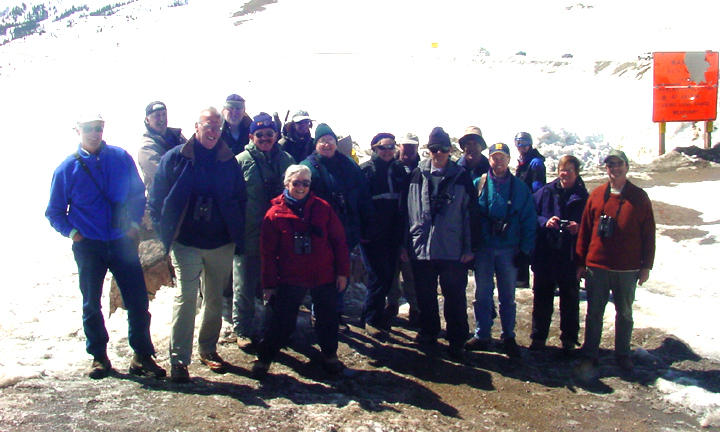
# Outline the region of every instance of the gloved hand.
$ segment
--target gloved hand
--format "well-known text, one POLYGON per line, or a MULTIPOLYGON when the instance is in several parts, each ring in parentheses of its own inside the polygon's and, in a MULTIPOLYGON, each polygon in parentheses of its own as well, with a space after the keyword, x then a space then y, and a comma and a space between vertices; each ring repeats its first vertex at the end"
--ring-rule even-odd
POLYGON ((520 268, 524 266, 528 266, 530 263, 530 256, 521 251, 520 251, 514 256, 513 261, 513 263, 516 268, 520 268))

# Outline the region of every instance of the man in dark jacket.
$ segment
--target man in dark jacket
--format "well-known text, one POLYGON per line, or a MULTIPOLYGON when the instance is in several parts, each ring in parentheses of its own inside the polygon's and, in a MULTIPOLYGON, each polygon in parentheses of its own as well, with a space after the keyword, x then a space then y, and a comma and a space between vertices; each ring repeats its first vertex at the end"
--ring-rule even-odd
POLYGON ((489 169, 489 160, 481 152, 488 148, 479 128, 475 126, 469 126, 465 131, 464 135, 458 140, 460 147, 464 153, 457 163, 470 172, 471 178, 474 180, 487 173, 489 169))
POLYGON ((242 152, 249 141, 249 128, 252 120, 246 112, 246 107, 245 100, 240 96, 236 94, 231 94, 226 99, 222 113, 223 119, 222 134, 221 138, 230 148, 234 155, 238 155, 242 152))
POLYGON ((578 343, 579 321, 579 284, 576 278, 575 247, 579 225, 588 194, 583 181, 579 175, 580 163, 574 156, 566 155, 561 158, 558 165, 558 178, 544 186, 533 195, 537 212, 537 228, 536 243, 532 263, 534 277, 533 290, 534 296, 532 317, 531 350, 544 350, 553 311, 554 293, 557 285, 560 295, 561 340, 564 353, 570 354, 578 343))
MULTIPOLYGON (((327 124, 321 123, 315 128, 315 151, 301 163, 310 168, 312 175, 311 191, 329 203, 340 219, 344 227, 348 248, 351 252, 363 240, 369 240, 374 223, 374 210, 367 182, 358 165, 337 150, 337 136, 327 124)), ((340 327, 342 331, 347 330, 347 326, 342 319, 342 312, 344 308, 344 291, 338 295, 338 314, 340 318, 340 327)))
POLYGON ((401 251, 401 259, 412 261, 420 312, 420 329, 415 341, 429 348, 436 346, 440 325, 437 295, 438 280, 444 299, 444 309, 449 345, 448 355, 454 360, 462 361, 464 357, 463 346, 469 330, 466 307, 467 263, 472 262, 479 238, 475 229, 478 224, 475 198, 477 194, 467 171, 450 160, 451 143, 448 134, 439 126, 431 131, 428 143, 432 158, 421 162, 411 175, 407 198, 406 250, 401 251))
POLYGON ((170 254, 176 271, 178 294, 175 299, 170 340, 171 379, 176 382, 188 382, 189 378, 187 367, 190 363, 198 290, 202 289, 204 303, 198 341, 201 362, 217 373, 224 371, 226 366, 215 350, 221 327, 222 293, 231 276, 233 255, 236 247, 243 250, 244 211, 246 202, 245 182, 233 153, 221 139, 221 114, 213 107, 202 111, 195 127, 196 132, 188 142, 169 151, 161 160, 150 199, 151 216, 161 240, 170 254))
POLYGON ((143 135, 142 145, 138 153, 138 163, 142 171, 146 190, 150 190, 161 157, 169 150, 178 145, 185 143, 186 139, 182 134, 181 129, 168 127, 167 109, 165 103, 158 101, 154 101, 147 105, 145 111, 146 115, 144 120, 146 131, 143 135))
MULTIPOLYGON (((527 185, 532 194, 540 189, 546 182, 546 169, 544 163, 544 158, 533 146, 532 136, 526 132, 520 132, 516 134, 514 141, 520 156, 516 170, 516 177, 527 185)), ((529 287, 529 262, 518 262, 517 282, 517 286, 525 288, 529 287)))
POLYGON ((367 294, 363 308, 362 319, 369 334, 373 337, 381 337, 390 324, 384 315, 385 301, 397 270, 398 255, 402 236, 401 223, 402 219, 400 201, 406 185, 407 176, 404 169, 394 157, 395 149, 395 136, 389 133, 378 133, 371 141, 372 154, 371 160, 363 163, 360 167, 368 182, 376 218, 376 236, 362 246, 372 270, 367 289, 367 294))
POLYGON ((312 127, 312 121, 307 111, 299 110, 291 117, 291 121, 286 123, 282 129, 282 137, 279 141, 282 150, 290 154, 298 164, 304 161, 314 150, 314 143, 310 131, 312 127))
POLYGON ((140 220, 145 206, 145 191, 134 162, 130 155, 119 147, 109 146, 102 140, 104 120, 98 115, 81 119, 76 128, 81 140, 77 152, 66 158, 54 172, 46 215, 54 229, 73 240, 72 248, 78 268, 78 275, 83 304, 83 327, 86 337, 86 351, 94 357, 88 376, 94 379, 105 378, 111 371, 111 363, 107 355, 108 334, 105 326, 100 303, 104 278, 108 270, 113 273, 128 314, 128 341, 134 352, 130 365, 130 373, 140 375, 150 374, 161 378, 167 373, 153 361, 155 350, 151 340, 149 304, 142 270, 138 256, 136 239, 140 220))
MULTIPOLYGON (((387 322, 391 322, 398 315, 400 304, 400 297, 404 296, 409 305, 408 325, 411 327, 417 327, 419 323, 419 309, 415 292, 415 283, 411 263, 399 260, 399 271, 397 272, 390 290, 387 296, 387 303, 385 313, 385 318, 387 322), (400 281, 400 275, 402 275, 402 284, 400 281)), ((418 150, 419 146, 419 139, 414 133, 407 133, 400 137, 397 141, 398 150, 396 155, 399 165, 405 170, 406 176, 406 183, 409 183, 409 177, 413 170, 418 166, 420 159, 418 150)), ((407 190, 403 190, 404 195, 407 195, 407 190)), ((403 196, 403 201, 407 197, 403 196)))

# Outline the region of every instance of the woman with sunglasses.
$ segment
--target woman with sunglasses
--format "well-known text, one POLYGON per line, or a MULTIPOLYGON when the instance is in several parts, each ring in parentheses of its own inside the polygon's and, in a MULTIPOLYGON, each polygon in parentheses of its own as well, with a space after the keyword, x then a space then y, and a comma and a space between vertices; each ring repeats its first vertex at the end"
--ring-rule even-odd
POLYGON ((258 357, 252 368, 253 375, 260 378, 266 374, 273 359, 294 331, 299 307, 308 289, 312 297, 316 319, 315 328, 322 354, 322 366, 328 373, 335 374, 341 372, 343 367, 336 354, 338 343, 338 316, 336 312, 337 293, 345 290, 349 273, 349 255, 342 224, 330 205, 310 192, 311 174, 309 167, 301 165, 291 165, 285 173, 285 189, 282 194, 272 200, 272 206, 267 212, 263 220, 261 234, 262 277, 263 295, 270 309, 270 315, 257 349, 258 357))

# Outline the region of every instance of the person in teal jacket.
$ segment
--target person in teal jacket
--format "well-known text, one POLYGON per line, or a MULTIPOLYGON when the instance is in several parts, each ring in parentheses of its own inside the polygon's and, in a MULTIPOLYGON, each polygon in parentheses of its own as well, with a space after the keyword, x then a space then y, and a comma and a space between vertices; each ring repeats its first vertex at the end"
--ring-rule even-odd
POLYGON ((473 304, 476 323, 475 335, 464 345, 468 350, 486 350, 490 346, 494 311, 493 297, 494 285, 493 277, 497 277, 497 283, 503 344, 507 355, 512 358, 520 358, 520 352, 515 340, 515 318, 516 314, 515 289, 518 262, 527 261, 533 249, 535 242, 536 218, 535 205, 529 190, 519 179, 511 174, 508 169, 510 158, 509 147, 501 142, 490 146, 490 171, 476 180, 476 186, 479 193, 481 247, 476 256, 474 266, 476 282, 475 300, 473 304))

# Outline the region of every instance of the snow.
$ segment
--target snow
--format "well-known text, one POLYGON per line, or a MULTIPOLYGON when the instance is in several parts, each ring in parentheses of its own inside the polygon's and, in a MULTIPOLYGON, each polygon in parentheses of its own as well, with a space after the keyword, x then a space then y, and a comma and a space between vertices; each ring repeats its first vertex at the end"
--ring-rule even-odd
MULTIPOLYGON (((610 147, 623 149, 634 162, 649 162, 657 152, 657 126, 651 122, 652 71, 636 57, 651 51, 700 51, 719 48, 720 36, 715 30, 720 3, 695 0, 684 2, 681 9, 668 0, 631 2, 612 0, 584 4, 558 0, 501 2, 400 0, 394 1, 280 0, 262 12, 233 18, 239 1, 190 1, 188 6, 169 8, 170 0, 138 0, 109 17, 71 17, 74 23, 47 23, 46 32, 0 46, 0 118, 4 118, 4 142, 12 150, 0 175, 5 203, 1 217, 6 251, 0 331, 3 356, 0 360, 0 388, 30 377, 80 375, 87 362, 81 323, 81 305, 70 241, 53 232, 44 216, 52 170, 75 148, 74 118, 90 109, 100 111, 106 120, 105 140, 136 155, 143 129, 144 106, 154 99, 168 104, 170 125, 182 127, 189 137, 198 111, 209 105, 220 106, 228 93, 242 94, 251 113, 307 109, 315 120, 329 123, 338 134, 350 135, 366 149, 375 132, 415 132, 423 142, 433 126, 441 125, 456 139, 468 124, 479 125, 488 143, 511 142, 516 131, 528 130, 551 161, 570 151, 581 156, 587 168, 597 164, 610 147)), ((706 238, 676 242, 659 234, 656 263, 649 282, 637 291, 635 327, 657 327, 681 337, 703 356, 720 359, 720 328, 714 315, 720 302, 720 288, 715 281, 720 244, 709 240, 720 238, 720 204, 714 199, 720 180, 647 188, 652 199, 697 210, 705 224, 706 238)), ((161 290, 151 305, 153 335, 161 360, 165 360, 173 290, 161 290)), ((125 313, 120 311, 106 319, 111 336, 110 358, 114 361, 128 356, 125 313)), ((697 144, 697 128, 686 124, 668 124, 667 148, 697 144)), ((668 397, 687 406, 707 398, 692 383, 667 383, 668 397)), ((60 12, 77 3, 69 0, 54 2, 60 12)), ((93 9, 106 1, 82 1, 93 9)), ((0 11, 17 3, 2 0, 0 11)), ((610 307, 606 319, 612 322, 610 307)))

